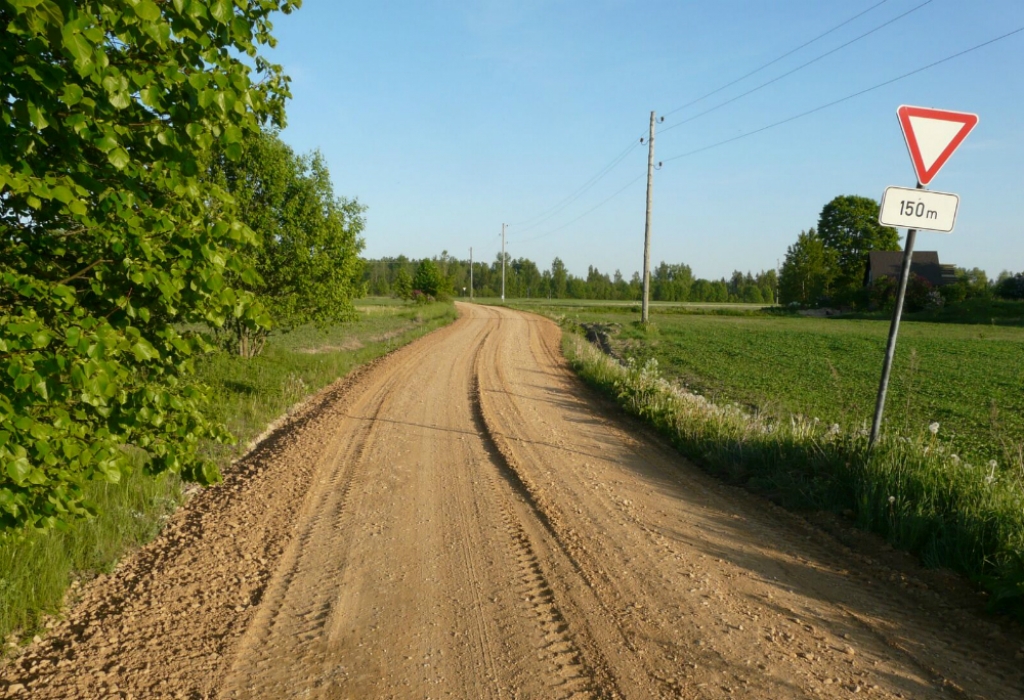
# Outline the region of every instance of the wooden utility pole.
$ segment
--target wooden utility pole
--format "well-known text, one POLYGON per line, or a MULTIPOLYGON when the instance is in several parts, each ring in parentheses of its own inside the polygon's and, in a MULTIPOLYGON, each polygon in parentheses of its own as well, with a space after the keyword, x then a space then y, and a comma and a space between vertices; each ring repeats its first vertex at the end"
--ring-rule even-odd
POLYGON ((473 296, 473 250, 471 246, 470 248, 470 299, 472 302, 473 296))
POLYGON ((650 261, 652 198, 654 163, 655 117, 655 112, 651 111, 650 119, 648 169, 646 203, 645 237, 642 288, 642 323, 646 325, 649 321, 650 261))
POLYGON ((506 224, 503 223, 501 236, 502 238, 502 285, 501 298, 503 302, 505 299, 505 238, 506 224))

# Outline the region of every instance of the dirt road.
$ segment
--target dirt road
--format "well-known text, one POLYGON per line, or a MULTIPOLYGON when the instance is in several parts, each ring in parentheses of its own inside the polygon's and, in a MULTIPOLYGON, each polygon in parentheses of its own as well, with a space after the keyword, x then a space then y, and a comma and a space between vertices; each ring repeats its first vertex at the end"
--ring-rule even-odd
POLYGON ((221 486, 199 494, 174 518, 160 538, 105 579, 95 583, 52 634, 3 671, 7 697, 58 698, 802 698, 807 697, 1024 698, 1020 635, 980 620, 912 578, 908 580, 764 501, 714 481, 595 399, 569 372, 559 354, 559 330, 547 320, 506 310, 463 305, 459 322, 408 346, 333 389, 249 455, 221 486))

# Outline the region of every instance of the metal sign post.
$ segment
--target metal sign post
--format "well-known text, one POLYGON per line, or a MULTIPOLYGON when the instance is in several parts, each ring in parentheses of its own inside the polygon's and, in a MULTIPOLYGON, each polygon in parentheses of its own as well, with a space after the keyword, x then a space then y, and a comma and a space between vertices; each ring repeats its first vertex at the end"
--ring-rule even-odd
POLYGON ((949 233, 953 230, 960 197, 947 193, 928 192, 924 189, 977 124, 979 118, 974 114, 903 105, 898 108, 897 113, 918 182, 916 190, 894 187, 888 188, 883 196, 878 222, 886 226, 907 227, 907 236, 893 314, 890 326, 868 448, 874 448, 879 438, 885 402, 905 296, 910 274, 916 234, 919 229, 949 233))
MULTIPOLYGON (((887 342, 883 367, 876 403, 869 445, 874 447, 879 437, 887 390, 895 349, 906 289, 909 278, 917 229, 908 229, 903 260, 894 309, 887 342)), ((919 184, 917 189, 925 189, 919 184)))

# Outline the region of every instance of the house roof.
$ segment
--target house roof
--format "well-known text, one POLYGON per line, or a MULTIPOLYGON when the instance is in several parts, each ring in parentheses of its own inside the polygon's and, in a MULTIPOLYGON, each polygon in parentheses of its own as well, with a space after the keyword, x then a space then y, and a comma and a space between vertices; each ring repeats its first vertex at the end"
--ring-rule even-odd
MULTIPOLYGON (((934 251, 918 251, 913 253, 911 265, 911 272, 920 276, 935 286, 941 286, 955 281, 954 266, 940 264, 938 253, 934 251)), ((902 266, 904 255, 903 251, 869 251, 865 283, 868 283, 883 276, 898 278, 902 266)))

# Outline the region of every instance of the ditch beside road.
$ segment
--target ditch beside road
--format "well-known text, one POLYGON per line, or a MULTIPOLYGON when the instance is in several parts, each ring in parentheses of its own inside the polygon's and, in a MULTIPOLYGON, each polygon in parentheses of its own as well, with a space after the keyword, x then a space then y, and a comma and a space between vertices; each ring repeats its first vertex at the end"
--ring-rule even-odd
POLYGON ((846 547, 803 520, 703 474, 658 439, 599 400, 574 377, 559 353, 560 330, 547 319, 506 309, 460 304, 461 320, 399 350, 332 387, 243 459, 222 485, 203 491, 177 513, 159 538, 91 587, 49 637, 3 668, 0 696, 27 698, 427 698, 845 698, 856 692, 880 698, 1024 698, 1023 638, 958 606, 940 590, 846 547))

